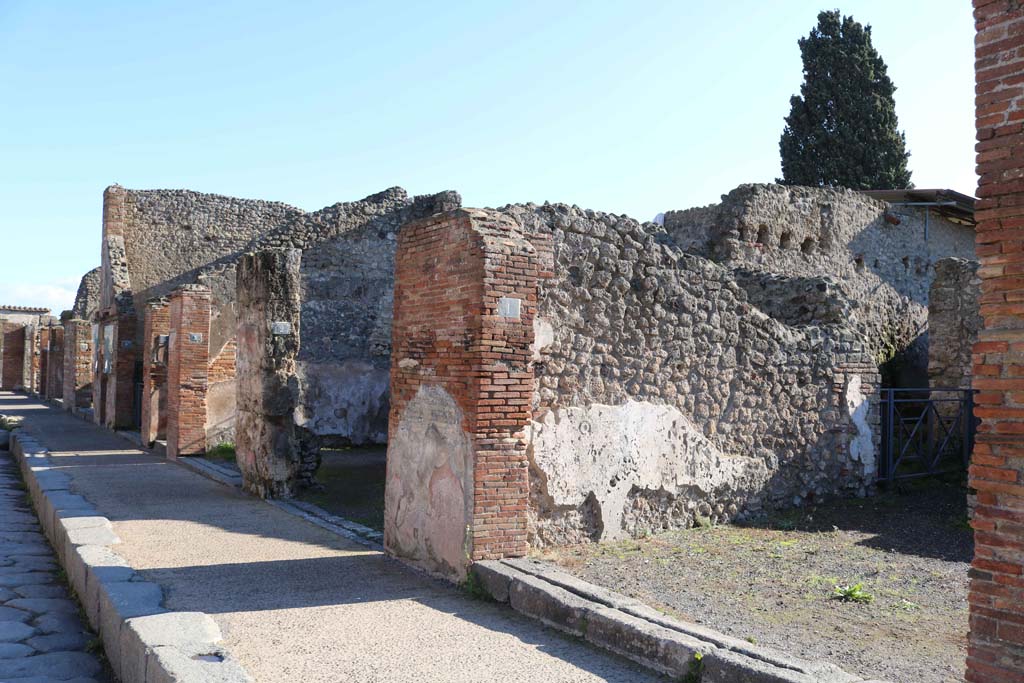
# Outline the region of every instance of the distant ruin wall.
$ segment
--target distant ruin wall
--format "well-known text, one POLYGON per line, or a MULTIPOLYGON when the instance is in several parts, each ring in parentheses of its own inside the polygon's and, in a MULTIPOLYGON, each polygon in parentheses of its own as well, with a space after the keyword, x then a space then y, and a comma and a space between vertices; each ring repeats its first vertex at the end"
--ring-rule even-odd
POLYGON ((411 199, 401 189, 393 189, 358 202, 327 208, 313 225, 296 227, 290 234, 290 244, 303 246, 300 274, 302 307, 301 316, 301 343, 296 365, 301 395, 295 413, 296 425, 317 435, 324 445, 362 445, 386 443, 388 430, 390 357, 396 238, 401 226, 412 219, 458 208, 462 200, 453 192, 411 199))
MULTIPOLYGON (((302 397, 295 416, 300 425, 325 437, 325 443, 381 443, 386 439, 387 385, 395 232, 410 218, 460 206, 458 195, 452 192, 412 199, 402 188, 392 188, 359 201, 339 203, 310 214, 285 204, 174 190, 137 191, 113 186, 105 194, 103 267, 100 282, 101 306, 109 306, 129 293, 128 303, 134 311, 145 311, 144 304, 185 284, 201 284, 211 291, 210 349, 211 373, 207 422, 210 443, 233 438, 236 391, 232 360, 238 322, 236 274, 237 262, 244 252, 293 248, 303 250, 303 353, 297 372, 303 379, 302 397)), ((87 300, 91 281, 83 279, 79 300, 87 300)), ((141 321, 135 346, 143 346, 141 321)))
POLYGON ((71 314, 74 319, 89 320, 94 312, 99 309, 102 283, 102 277, 101 266, 88 271, 81 279, 72 309, 71 314))
POLYGON ((123 196, 123 215, 121 228, 131 289, 136 310, 141 310, 148 300, 167 295, 179 285, 196 283, 199 272, 217 262, 233 262, 262 236, 303 214, 302 210, 277 202, 244 199, 184 190, 130 190, 115 187, 123 196))
POLYGON ((682 250, 702 255, 726 266, 802 278, 831 277, 841 291, 854 305, 852 323, 864 336, 874 357, 883 362, 910 350, 911 355, 901 360, 918 384, 924 383, 927 364, 927 338, 915 343, 927 330, 928 293, 937 260, 948 257, 974 258, 974 231, 969 227, 956 224, 931 211, 926 224, 924 211, 919 207, 890 206, 855 191, 755 184, 743 185, 724 196, 720 205, 665 213, 665 228, 682 250))
POLYGON ((683 253, 659 226, 562 205, 525 206, 503 208, 531 237, 549 277, 541 280, 535 332, 533 419, 529 435, 531 542, 537 545, 608 539, 750 515, 764 509, 806 503, 837 493, 865 494, 873 484, 878 430, 876 365, 860 334, 843 325, 790 327, 758 311, 727 269, 700 257, 683 253))
POLYGON ((340 235, 320 243, 303 253, 300 273, 302 292, 302 341, 296 366, 302 390, 295 417, 298 424, 323 437, 326 444, 384 444, 387 440, 395 239, 406 213, 399 205, 340 235))
POLYGON ((973 374, 972 351, 983 322, 979 312, 981 280, 978 276, 978 262, 955 258, 939 260, 935 266, 936 277, 931 287, 929 302, 929 381, 931 387, 958 388, 970 388, 973 374))

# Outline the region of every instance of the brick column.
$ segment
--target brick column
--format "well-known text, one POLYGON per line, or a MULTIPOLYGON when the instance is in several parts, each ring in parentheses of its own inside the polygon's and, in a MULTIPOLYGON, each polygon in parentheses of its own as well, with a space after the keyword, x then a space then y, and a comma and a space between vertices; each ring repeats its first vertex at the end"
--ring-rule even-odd
POLYGON ((208 386, 209 344, 211 305, 211 293, 209 288, 199 285, 184 285, 170 295, 169 327, 167 438, 167 456, 172 459, 182 456, 203 454, 206 450, 206 394, 208 386))
POLYGON ((37 346, 35 350, 37 359, 34 369, 34 390, 41 399, 45 399, 46 395, 46 386, 48 378, 49 362, 48 354, 51 332, 51 327, 47 325, 40 327, 37 336, 37 346))
POLYGON ((76 408, 88 408, 91 404, 92 360, 92 333, 90 324, 87 320, 69 319, 64 322, 65 335, 64 344, 63 408, 74 413, 76 408))
POLYGON ((980 262, 982 328, 974 348, 973 388, 977 389, 975 415, 981 419, 970 471, 970 485, 977 493, 971 522, 975 532, 975 555, 970 572, 970 631, 966 680, 975 683, 1024 683, 1024 176, 1024 59, 1024 6, 1008 0, 975 0, 976 40, 976 114, 979 185, 978 189, 976 247, 980 262))
POLYGON ((25 336, 24 327, 21 323, 9 322, 3 322, 1 327, 3 335, 2 367, 0 367, 0 388, 7 390, 13 390, 22 384, 22 376, 24 364, 25 336))
POLYGON ((115 338, 114 383, 111 395, 113 399, 111 422, 111 427, 115 429, 133 429, 137 427, 135 423, 135 398, 136 364, 137 355, 135 347, 136 321, 134 314, 122 313, 117 316, 115 338))
POLYGON ((538 264, 534 249, 513 221, 492 211, 458 210, 406 224, 399 235, 396 266, 390 413, 385 510, 385 545, 390 554, 456 581, 463 579, 470 561, 526 554, 527 548, 528 471, 524 433, 528 423, 534 376, 530 362, 537 297, 538 264))
POLYGON ((50 328, 49 346, 47 353, 47 373, 45 397, 50 400, 62 398, 63 362, 64 328, 59 325, 55 325, 50 328))
POLYGON ((168 345, 170 325, 170 313, 168 301, 149 302, 145 310, 142 357, 143 371, 143 383, 140 434, 143 444, 151 445, 156 440, 165 438, 167 415, 167 373, 168 345))
POLYGON ((38 325, 34 324, 25 325, 24 332, 24 361, 22 377, 20 384, 23 390, 27 393, 31 393, 35 392, 37 385, 39 359, 38 352, 38 325))
POLYGON ((299 483, 302 463, 302 442, 294 424, 293 413, 297 403, 296 358, 299 350, 300 298, 299 271, 300 253, 297 249, 246 254, 239 262, 237 272, 238 329, 236 371, 237 395, 236 452, 244 489, 263 497, 285 497, 291 495, 299 483))

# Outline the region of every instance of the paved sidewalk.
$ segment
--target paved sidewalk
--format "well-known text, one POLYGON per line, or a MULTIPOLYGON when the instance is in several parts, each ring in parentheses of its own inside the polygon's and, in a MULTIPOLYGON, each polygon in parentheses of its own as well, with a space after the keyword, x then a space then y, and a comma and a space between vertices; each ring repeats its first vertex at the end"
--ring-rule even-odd
POLYGON ((98 659, 85 651, 91 636, 79 617, 77 604, 69 597, 67 587, 58 580, 58 565, 30 506, 16 464, 8 451, 0 451, 0 681, 72 681, 84 683, 108 680, 98 659))
POLYGON ((455 587, 425 577, 382 555, 156 456, 133 448, 118 436, 20 395, 0 392, 0 413, 25 417, 24 428, 51 451, 52 460, 73 479, 73 488, 109 518, 122 542, 113 548, 145 579, 162 585, 168 610, 206 612, 217 622, 225 637, 224 645, 257 681, 359 682, 386 681, 542 682, 641 682, 662 680, 632 664, 538 625, 502 606, 474 600, 455 587))

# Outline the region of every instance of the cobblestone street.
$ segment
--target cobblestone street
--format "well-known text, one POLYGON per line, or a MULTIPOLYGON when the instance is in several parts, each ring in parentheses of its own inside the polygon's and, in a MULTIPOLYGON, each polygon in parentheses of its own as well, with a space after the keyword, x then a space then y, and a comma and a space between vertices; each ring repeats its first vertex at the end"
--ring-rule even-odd
POLYGON ((110 682, 98 657, 87 652, 93 636, 80 619, 78 607, 61 580, 59 567, 30 506, 17 469, 8 451, 0 451, 0 681, 44 683, 52 681, 73 681, 77 683, 110 682))

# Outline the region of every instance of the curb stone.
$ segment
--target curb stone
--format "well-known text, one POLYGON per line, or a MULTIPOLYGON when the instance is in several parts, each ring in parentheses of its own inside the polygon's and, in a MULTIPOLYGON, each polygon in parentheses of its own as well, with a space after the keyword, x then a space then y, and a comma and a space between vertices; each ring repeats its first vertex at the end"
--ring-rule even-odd
POLYGON ((673 619, 636 600, 581 580, 545 563, 523 558, 477 561, 470 568, 481 588, 496 601, 507 603, 515 610, 559 630, 583 638, 594 645, 616 653, 660 673, 679 678, 688 676, 699 667, 701 683, 884 683, 862 679, 826 662, 804 660, 719 633, 706 627, 673 619))
POLYGON ((112 669, 122 683, 251 683, 252 679, 219 643, 222 639, 219 629, 209 614, 195 612, 170 612, 163 607, 163 594, 158 584, 145 581, 109 547, 120 542, 109 521, 84 499, 70 490, 71 477, 53 468, 47 449, 21 429, 12 432, 11 449, 22 471, 41 524, 82 605, 89 623, 99 634, 112 669))

